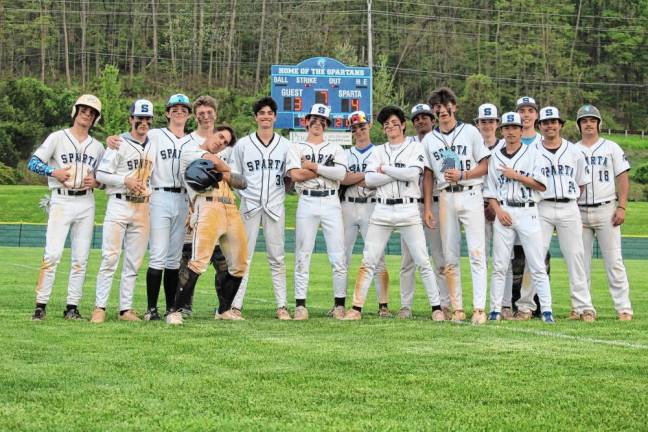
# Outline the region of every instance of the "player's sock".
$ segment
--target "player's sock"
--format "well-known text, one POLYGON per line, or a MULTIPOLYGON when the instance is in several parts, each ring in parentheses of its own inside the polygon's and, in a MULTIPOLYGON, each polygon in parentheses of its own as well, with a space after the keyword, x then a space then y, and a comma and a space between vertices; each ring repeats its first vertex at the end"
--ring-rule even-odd
POLYGON ((388 308, 388 303, 379 303, 379 309, 385 307, 383 308, 388 308))
MULTIPOLYGON (((165 298, 168 292, 170 296, 174 296, 179 286, 179 269, 172 269, 164 268, 164 276, 163 281, 165 293, 165 298)), ((191 295, 189 301, 188 299, 188 304, 191 305, 191 298, 193 295, 193 289, 191 295)))
MULTIPOLYGON (((149 267, 147 271, 146 281, 147 291, 147 297, 148 309, 155 308, 157 307, 158 300, 162 278, 163 270, 154 269, 149 267)), ((165 289, 166 292, 166 286, 165 289)))
POLYGON ((362 312, 362 307, 354 306, 351 308, 359 312, 362 312))
POLYGON ((432 307, 432 311, 441 310, 442 310, 442 309, 441 305, 433 305, 432 307))
POLYGON ((47 304, 41 303, 36 303, 36 308, 40 308, 44 310, 46 309, 47 304))
POLYGON ((345 306, 345 303, 346 297, 336 297, 335 296, 334 301, 335 306, 345 306))
POLYGON ((186 304, 189 299, 193 293, 199 274, 194 272, 190 269, 187 269, 188 275, 186 283, 180 286, 176 293, 172 308, 168 308, 169 311, 174 312, 186 304))
POLYGON ((223 289, 223 296, 225 301, 224 308, 225 310, 229 310, 241 284, 242 278, 233 276, 228 274, 227 280, 226 278, 223 289))
POLYGON ((66 310, 69 310, 67 311, 74 309, 75 309, 79 306, 71 304, 67 304, 66 306, 66 310))
POLYGON ((296 306, 298 307, 303 306, 301 307, 306 307, 306 299, 296 299, 296 306))

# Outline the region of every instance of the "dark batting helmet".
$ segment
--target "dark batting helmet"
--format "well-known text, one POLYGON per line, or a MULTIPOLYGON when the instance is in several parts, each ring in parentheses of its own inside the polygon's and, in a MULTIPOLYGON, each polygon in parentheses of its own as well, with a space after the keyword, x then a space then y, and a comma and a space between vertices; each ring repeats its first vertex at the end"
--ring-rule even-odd
POLYGON ((201 193, 206 191, 210 188, 216 186, 223 178, 223 174, 217 171, 212 161, 205 159, 197 159, 190 163, 185 172, 184 177, 188 186, 196 192, 201 193))

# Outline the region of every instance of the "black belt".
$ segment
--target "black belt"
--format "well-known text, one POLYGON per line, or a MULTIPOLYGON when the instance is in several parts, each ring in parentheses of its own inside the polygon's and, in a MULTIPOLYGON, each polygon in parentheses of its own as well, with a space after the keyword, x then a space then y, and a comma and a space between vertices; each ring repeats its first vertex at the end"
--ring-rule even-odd
POLYGON ((502 201, 498 201, 501 205, 505 205, 509 207, 535 207, 535 202, 528 202, 524 203, 507 201, 506 202, 502 201))
POLYGON ((138 196, 124 195, 126 194, 116 193, 118 194, 114 194, 115 198, 131 202, 138 203, 145 203, 149 201, 149 197, 138 196))
POLYGON ((311 190, 307 189, 302 191, 302 195, 317 197, 322 197, 334 195, 336 194, 336 190, 311 190))
POLYGON ((545 200, 548 201, 559 203, 567 203, 571 201, 572 201, 572 199, 566 198, 549 198, 545 200))
POLYGON ((156 187, 153 189, 157 191, 162 190, 168 192, 178 193, 182 193, 185 192, 185 189, 180 187, 179 188, 163 187, 156 187))
POLYGON ((349 202, 358 203, 373 203, 377 202, 375 198, 359 197, 345 197, 345 200, 349 202))
POLYGON ((92 190, 74 190, 57 188, 57 192, 59 195, 78 196, 83 196, 87 194, 92 193, 92 190))
POLYGON ((433 202, 437 202, 439 201, 439 197, 437 196, 433 196, 433 202))
POLYGON ((233 202, 230 198, 226 197, 217 197, 207 196, 209 197, 205 197, 205 200, 209 202, 214 202, 212 201, 220 202, 224 204, 233 204, 233 202))
POLYGON ((377 198, 376 201, 381 204, 392 205, 413 203, 422 202, 420 198, 403 198, 393 199, 377 198))
POLYGON ((475 186, 473 186, 454 185, 450 186, 445 187, 447 188, 442 189, 447 192, 462 192, 466 190, 471 190, 475 186))
POLYGON ((579 207, 599 207, 603 205, 609 204, 609 203, 613 202, 612 200, 608 200, 608 201, 592 204, 579 204, 579 207))

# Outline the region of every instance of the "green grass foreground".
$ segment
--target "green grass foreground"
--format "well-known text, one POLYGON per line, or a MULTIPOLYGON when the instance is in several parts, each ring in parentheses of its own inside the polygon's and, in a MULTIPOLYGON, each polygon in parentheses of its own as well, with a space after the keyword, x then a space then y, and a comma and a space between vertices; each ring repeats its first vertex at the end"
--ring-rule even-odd
MULTIPOLYGON (((274 319, 274 305, 268 267, 261 252, 256 254, 244 312, 247 322, 215 322, 211 313, 215 304, 212 269, 199 280, 194 317, 177 329, 161 323, 123 323, 116 320, 118 291, 116 278, 108 309, 109 321, 103 325, 62 320, 70 252, 65 253, 45 322, 30 322, 41 250, 32 248, 0 248, 4 264, 0 273, 0 339, 4 343, 0 355, 0 423, 2 430, 41 431, 176 430, 180 431, 245 430, 645 430, 648 395, 646 368, 648 361, 648 283, 643 277, 645 261, 627 261, 636 320, 624 323, 616 321, 600 261, 595 261, 594 296, 600 319, 594 324, 567 321, 569 308, 564 261, 554 260, 551 267, 557 325, 547 326, 538 321, 490 324, 480 327, 431 322, 420 282, 417 288, 414 321, 375 318, 375 294, 372 287, 362 322, 338 322, 324 316, 331 303, 330 270, 325 254, 313 256, 309 301, 311 320, 307 322, 280 322, 274 319)), ((81 313, 88 318, 93 304, 99 251, 92 251, 81 313)), ((398 310, 398 256, 387 258, 392 280, 391 309, 398 310)), ((137 284, 136 305, 141 312, 145 308, 144 271, 137 284)), ((288 255, 288 298, 293 299, 292 276, 293 254, 288 255)), ((359 258, 355 257, 348 290, 351 295, 359 258)), ((464 259, 462 271, 466 281, 470 274, 464 259)), ((469 288, 463 298, 472 299, 469 288)))

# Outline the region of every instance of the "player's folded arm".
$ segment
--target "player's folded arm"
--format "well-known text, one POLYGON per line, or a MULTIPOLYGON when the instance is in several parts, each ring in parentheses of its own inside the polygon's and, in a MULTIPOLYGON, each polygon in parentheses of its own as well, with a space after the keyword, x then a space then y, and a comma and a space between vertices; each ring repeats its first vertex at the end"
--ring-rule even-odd
POLYGON ((365 175, 365 182, 368 187, 372 188, 376 188, 389 183, 395 181, 395 179, 389 175, 375 172, 367 172, 365 175))
POLYGON ((318 165, 317 172, 318 175, 325 177, 332 180, 339 181, 343 180, 346 174, 346 166, 340 164, 340 165, 337 164, 333 166, 318 165))
POLYGON ((418 181, 419 176, 420 178, 421 171, 420 167, 416 166, 404 167, 397 167, 385 165, 383 169, 386 174, 395 179, 401 181, 418 181))

